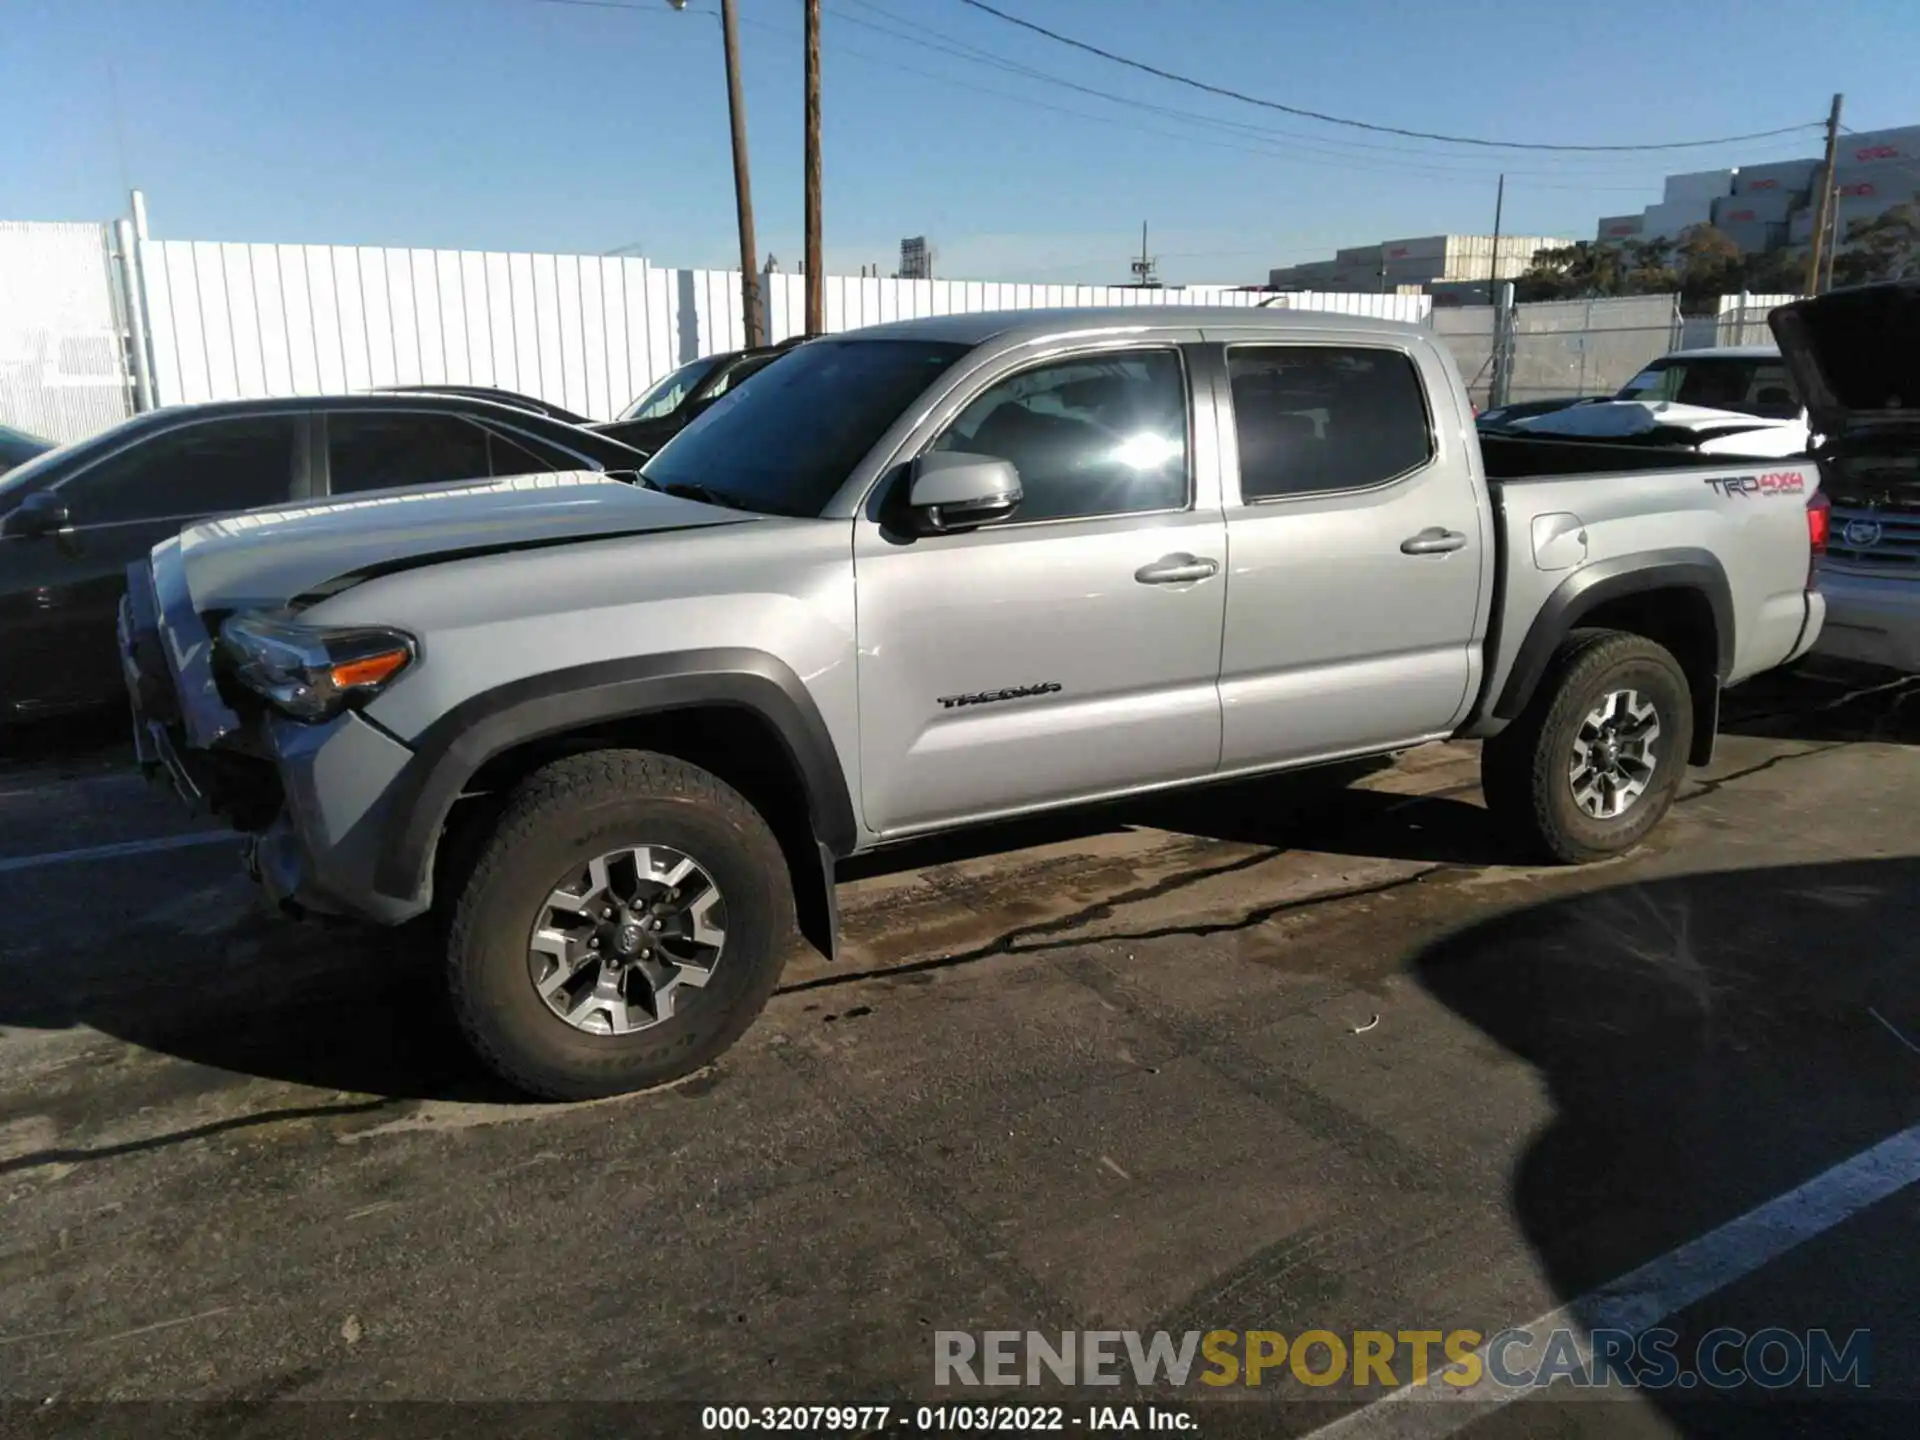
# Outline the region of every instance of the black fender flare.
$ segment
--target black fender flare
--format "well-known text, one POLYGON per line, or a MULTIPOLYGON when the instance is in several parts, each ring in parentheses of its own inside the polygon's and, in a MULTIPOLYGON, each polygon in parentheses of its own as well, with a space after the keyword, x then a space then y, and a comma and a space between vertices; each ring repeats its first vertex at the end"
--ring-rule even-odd
POLYGON ((451 809, 472 777, 490 760, 519 745, 593 725, 699 707, 726 706, 749 710, 771 724, 805 788, 808 815, 831 888, 831 860, 850 854, 857 845, 857 823, 846 775, 819 709, 793 669, 775 657, 749 648, 713 648, 604 661, 526 677, 467 698, 427 727, 410 746, 414 753, 389 788, 385 811, 390 820, 375 859, 375 888, 393 898, 419 898, 430 889, 436 845, 451 809))
MULTIPOLYGON (((1704 548, 1677 547, 1595 562, 1583 567, 1561 582, 1542 604, 1519 647, 1492 713, 1497 720, 1512 721, 1526 709, 1545 675, 1554 653, 1586 616, 1607 602, 1659 590, 1685 589, 1706 597, 1714 617, 1715 667, 1712 676, 1694 678, 1696 712, 1711 725, 1717 712, 1718 690, 1732 668, 1735 651, 1735 613, 1729 581, 1720 560, 1704 548)), ((1711 727, 1696 738, 1695 754, 1710 753, 1711 727)))

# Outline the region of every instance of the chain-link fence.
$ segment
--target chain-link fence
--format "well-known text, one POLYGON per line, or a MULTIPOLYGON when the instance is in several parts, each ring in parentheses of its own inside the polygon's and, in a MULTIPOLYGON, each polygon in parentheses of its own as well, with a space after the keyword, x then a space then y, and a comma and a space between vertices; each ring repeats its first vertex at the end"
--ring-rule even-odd
POLYGON ((1532 304, 1515 307, 1508 401, 1516 402, 1560 396, 1613 394, 1654 358, 1678 347, 1681 332, 1677 296, 1664 295, 1532 304))
MULTIPOLYGON (((1509 336, 1504 337, 1508 374, 1505 403, 1566 396, 1613 394, 1652 359, 1680 345, 1681 326, 1676 295, 1651 296, 1515 305, 1509 336)), ((1453 356, 1477 404, 1484 407, 1493 401, 1498 336, 1496 308, 1491 305, 1436 309, 1429 323, 1453 356)))
POLYGON ((57 442, 83 438, 127 418, 133 411, 133 381, 127 365, 126 339, 118 309, 109 227, 97 224, 33 224, 0 221, 0 421, 57 442))

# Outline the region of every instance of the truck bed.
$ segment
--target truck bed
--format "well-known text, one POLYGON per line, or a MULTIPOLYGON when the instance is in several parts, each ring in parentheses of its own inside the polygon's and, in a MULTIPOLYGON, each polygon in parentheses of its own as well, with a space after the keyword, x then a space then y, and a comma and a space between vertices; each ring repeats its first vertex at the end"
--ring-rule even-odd
POLYGON ((1642 437, 1600 438, 1540 438, 1481 433, 1479 439, 1485 472, 1489 479, 1505 482, 1652 470, 1740 470, 1751 467, 1788 468, 1801 462, 1701 454, 1689 447, 1649 444, 1642 437))
POLYGON ((1687 449, 1584 439, 1524 439, 1482 434, 1480 447, 1493 505, 1496 572, 1485 703, 1496 703, 1520 657, 1517 652, 1537 616, 1565 607, 1575 595, 1596 587, 1634 586, 1664 572, 1676 588, 1704 587, 1715 603, 1720 649, 1716 669, 1723 685, 1780 664, 1799 647, 1816 619, 1808 592, 1810 545, 1806 506, 1819 488, 1819 469, 1813 461, 1704 456, 1687 449))

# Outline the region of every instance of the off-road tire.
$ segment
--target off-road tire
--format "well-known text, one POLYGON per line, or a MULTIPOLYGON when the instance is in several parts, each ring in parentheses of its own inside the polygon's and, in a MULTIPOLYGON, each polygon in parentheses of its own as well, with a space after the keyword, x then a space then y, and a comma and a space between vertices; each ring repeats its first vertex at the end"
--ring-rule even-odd
POLYGON ((454 1013, 473 1050, 488 1068, 522 1092, 554 1101, 598 1098, 670 1082, 711 1062, 734 1043, 763 1009, 797 940, 791 878, 780 846, 765 820, 741 795, 709 772, 666 755, 632 750, 602 750, 561 759, 536 772, 511 796, 459 893, 447 939, 447 977, 454 1013), (697 859, 727 898, 726 940, 710 981, 660 1023, 624 1035, 589 1035, 555 1014, 540 997, 529 974, 528 940, 537 915, 561 875, 601 854, 636 845, 669 845, 697 859))
POLYGON ((1684 672, 1669 650, 1644 637, 1616 631, 1576 631, 1555 654, 1526 711, 1482 746, 1482 784, 1489 812, 1532 858, 1572 864, 1587 863, 1621 854, 1638 844, 1666 815, 1683 780, 1695 722, 1691 694, 1684 672), (1657 760, 1649 785, 1616 817, 1599 819, 1583 810, 1576 801, 1569 774, 1575 741, 1586 718, 1607 695, 1630 689, 1653 704, 1661 729, 1651 748, 1657 760))

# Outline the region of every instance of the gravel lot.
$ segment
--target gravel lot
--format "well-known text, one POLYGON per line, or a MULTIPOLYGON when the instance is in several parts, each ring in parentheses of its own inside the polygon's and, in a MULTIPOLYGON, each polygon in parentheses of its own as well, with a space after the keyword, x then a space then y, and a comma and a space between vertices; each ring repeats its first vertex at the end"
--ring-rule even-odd
MULTIPOLYGON (((1766 680, 1731 703, 1721 753, 1645 850, 1580 872, 1511 865, 1479 806, 1472 746, 1430 747, 1337 787, 1293 779, 976 835, 850 867, 840 891, 849 956, 796 963, 761 1023, 714 1069, 665 1091, 574 1108, 525 1104, 499 1092, 466 1061, 437 1003, 431 958, 386 935, 295 927, 258 910, 227 846, 126 772, 114 746, 38 739, 0 764, 0 1383, 21 1433, 148 1432, 209 1414, 78 1402, 218 1402, 235 1425, 271 1423, 250 1401, 637 1401, 665 1428, 699 1428, 693 1404, 976 1402, 932 1385, 935 1330, 1498 1329, 1550 1313, 1920 1123, 1920 681, 1820 670, 1766 680), (51 856, 176 837, 177 847, 51 856)), ((1668 1323, 1690 1337, 1720 1325, 1872 1331, 1872 1399, 1846 1404, 1802 1390, 1763 1408, 1653 1393, 1601 1402, 1535 1399, 1452 1418, 1478 1435, 1920 1434, 1920 1186, 1905 1185, 1695 1301, 1668 1323)), ((1284 1383, 1200 1407, 1201 1433, 1307 1434, 1355 1407, 1356 1394, 1284 1383)), ((449 1433, 494 1424, 573 1434, 584 1412, 423 1410, 449 1433)), ((357 1411, 304 1409, 334 1434, 357 1411)))

